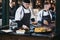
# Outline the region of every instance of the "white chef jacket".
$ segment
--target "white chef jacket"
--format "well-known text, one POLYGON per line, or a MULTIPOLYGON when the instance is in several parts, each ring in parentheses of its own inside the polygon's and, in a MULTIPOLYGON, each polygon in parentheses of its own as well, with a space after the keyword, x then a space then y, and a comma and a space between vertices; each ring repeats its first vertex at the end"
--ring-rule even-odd
POLYGON ((42 13, 44 17, 45 16, 50 15, 52 21, 52 15, 50 11, 49 10, 49 14, 47 10, 46 12, 42 10, 45 10, 43 9, 41 10, 37 13, 37 22, 40 21, 42 21, 42 13))
POLYGON ((35 18, 33 14, 33 13, 32 9, 28 8, 30 9, 26 9, 22 6, 20 6, 17 10, 15 14, 15 21, 20 21, 23 17, 25 12, 26 13, 30 13, 31 11, 31 15, 30 19, 33 18, 35 18), (23 11, 24 9, 24 13, 23 11))

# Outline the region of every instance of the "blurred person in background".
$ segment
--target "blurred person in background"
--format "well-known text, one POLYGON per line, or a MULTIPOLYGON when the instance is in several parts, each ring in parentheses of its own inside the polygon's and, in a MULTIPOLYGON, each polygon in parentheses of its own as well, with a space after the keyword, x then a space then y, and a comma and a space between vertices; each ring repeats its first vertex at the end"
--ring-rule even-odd
POLYGON ((22 5, 16 10, 15 19, 15 20, 18 24, 18 30, 21 26, 23 29, 29 29, 30 25, 30 19, 33 18, 34 18, 32 10, 29 8, 30 4, 30 0, 22 0, 22 5))
POLYGON ((52 15, 52 21, 55 21, 56 19, 56 5, 53 3, 52 2, 50 10, 52 15))
POLYGON ((39 11, 37 15, 38 15, 37 18, 37 22, 38 22, 44 25, 49 25, 50 24, 52 19, 52 15, 49 9, 50 9, 51 5, 51 4, 47 2, 45 3, 44 4, 44 8, 43 9, 39 11))
POLYGON ((11 0, 9 0, 9 19, 14 19, 16 10, 17 8, 16 7, 16 3, 11 0))

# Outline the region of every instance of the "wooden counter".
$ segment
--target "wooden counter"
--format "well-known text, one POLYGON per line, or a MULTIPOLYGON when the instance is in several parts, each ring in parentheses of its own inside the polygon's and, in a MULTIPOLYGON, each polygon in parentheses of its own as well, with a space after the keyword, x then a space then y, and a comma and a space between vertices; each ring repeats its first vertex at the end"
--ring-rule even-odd
POLYGON ((0 40, 53 40, 55 39, 51 39, 47 37, 38 37, 28 36, 16 35, 0 35, 0 40))

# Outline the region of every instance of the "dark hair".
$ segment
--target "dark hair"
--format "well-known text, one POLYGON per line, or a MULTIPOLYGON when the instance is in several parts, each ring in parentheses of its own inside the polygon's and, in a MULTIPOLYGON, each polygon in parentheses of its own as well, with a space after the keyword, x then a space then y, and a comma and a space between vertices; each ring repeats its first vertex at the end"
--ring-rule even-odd
POLYGON ((54 3, 50 3, 55 6, 57 5, 54 3))
POLYGON ((30 3, 30 0, 21 0, 26 3, 30 3))
POLYGON ((45 2, 44 5, 46 5, 51 4, 49 2, 45 2))

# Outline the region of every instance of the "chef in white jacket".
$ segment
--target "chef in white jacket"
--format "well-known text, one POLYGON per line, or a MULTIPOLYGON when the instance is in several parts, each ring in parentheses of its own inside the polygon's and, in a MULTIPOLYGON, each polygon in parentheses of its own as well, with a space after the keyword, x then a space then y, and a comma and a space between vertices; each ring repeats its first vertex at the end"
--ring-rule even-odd
POLYGON ((50 3, 46 2, 45 4, 44 2, 44 8, 42 10, 41 9, 37 15, 37 22, 48 25, 51 21, 52 19, 52 15, 49 9, 51 7, 50 3))
POLYGON ((33 18, 34 18, 32 10, 29 8, 30 4, 30 0, 23 0, 22 3, 23 3, 17 10, 15 16, 15 20, 18 24, 18 27, 21 27, 25 29, 28 29, 30 25, 30 19, 33 18))

